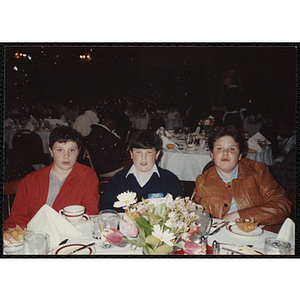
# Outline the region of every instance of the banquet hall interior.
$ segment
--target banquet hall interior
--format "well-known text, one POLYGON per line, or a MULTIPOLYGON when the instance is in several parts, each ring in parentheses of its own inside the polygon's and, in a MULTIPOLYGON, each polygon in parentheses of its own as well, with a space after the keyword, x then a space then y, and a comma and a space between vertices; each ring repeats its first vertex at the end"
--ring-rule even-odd
MULTIPOLYGON (((142 129, 150 129, 165 136, 165 132, 174 135, 197 133, 204 133, 204 123, 209 117, 213 118, 213 127, 222 127, 224 110, 218 108, 223 107, 226 88, 224 81, 225 72, 233 72, 238 75, 238 87, 241 94, 243 113, 242 124, 239 128, 246 138, 260 143, 255 137, 263 137, 268 146, 249 150, 244 156, 255 160, 265 162, 278 178, 286 171, 296 173, 296 144, 289 156, 290 164, 282 165, 283 160, 288 158, 288 153, 284 153, 279 141, 296 136, 296 84, 297 48, 292 45, 218 44, 43 44, 7 44, 4 48, 4 105, 2 111, 5 125, 2 131, 4 152, 2 162, 5 185, 18 182, 28 174, 44 166, 50 165, 52 160, 48 149, 49 135, 52 129, 61 125, 76 127, 76 119, 92 108, 100 118, 113 114, 116 123, 114 130, 125 145, 125 154, 122 160, 123 166, 130 166, 132 162, 128 153, 128 142, 133 133, 142 129), (20 133, 25 130, 31 132, 25 137, 20 133)), ((164 147, 158 164, 162 167, 171 170, 179 178, 186 196, 192 196, 197 175, 202 174, 210 160, 209 155, 200 151, 194 153, 184 150, 180 153, 175 153, 164 147)), ((293 214, 295 214, 295 200, 296 186, 294 177, 291 181, 282 181, 283 186, 293 200, 293 214)), ((83 150, 78 159, 82 163, 94 168, 93 160, 83 150)), ((7 197, 4 207, 4 219, 9 215, 14 198, 7 197)), ((110 178, 99 174, 99 190, 101 195, 110 178)), ((184 149, 177 143, 177 150, 184 149)))

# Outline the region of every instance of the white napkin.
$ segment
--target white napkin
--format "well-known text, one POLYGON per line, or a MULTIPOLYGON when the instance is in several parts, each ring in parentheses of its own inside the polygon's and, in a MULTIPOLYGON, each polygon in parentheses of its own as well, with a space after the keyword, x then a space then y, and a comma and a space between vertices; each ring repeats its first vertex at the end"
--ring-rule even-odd
POLYGON ((251 138, 257 142, 258 142, 259 139, 265 139, 267 144, 271 144, 270 141, 269 141, 259 132, 258 132, 254 134, 251 138))
POLYGON ((289 218, 287 218, 282 225, 278 234, 277 239, 283 239, 287 241, 291 244, 292 249, 296 248, 295 247, 295 223, 289 218))
POLYGON ((61 234, 68 237, 71 236, 79 236, 83 233, 77 229, 61 215, 48 205, 46 204, 40 208, 40 209, 30 221, 27 225, 27 228, 33 231, 43 231, 47 233, 50 237, 50 249, 57 247, 59 243, 62 239, 61 234))
POLYGON ((260 147, 255 139, 254 140, 252 136, 247 142, 248 146, 248 149, 252 149, 258 151, 256 152, 260 152, 262 151, 261 147, 260 147))
POLYGON ((5 126, 9 126, 13 127, 15 125, 14 121, 10 118, 7 118, 5 121, 5 126))
POLYGON ((28 121, 24 128, 25 129, 27 129, 33 131, 34 129, 34 127, 30 121, 28 121))
POLYGON ((176 148, 176 144, 166 137, 162 135, 161 137, 162 141, 162 146, 163 148, 167 148, 167 144, 171 144, 175 145, 176 148))
POLYGON ((29 120, 30 123, 33 124, 37 124, 38 123, 34 116, 31 116, 29 120))
POLYGON ((159 127, 161 128, 157 129, 156 133, 161 137, 161 136, 165 136, 169 137, 172 135, 163 127, 159 127))

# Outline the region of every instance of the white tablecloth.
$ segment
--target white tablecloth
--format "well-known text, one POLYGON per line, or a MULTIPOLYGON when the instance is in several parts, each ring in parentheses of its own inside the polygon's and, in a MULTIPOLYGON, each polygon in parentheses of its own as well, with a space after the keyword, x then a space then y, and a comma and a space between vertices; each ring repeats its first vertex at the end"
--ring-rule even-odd
POLYGON ((260 152, 252 153, 247 153, 246 158, 248 158, 259 162, 263 162, 267 164, 268 166, 272 166, 273 164, 273 156, 271 148, 269 146, 265 146, 267 147, 260 152))
MULTIPOLYGON (((132 248, 130 244, 124 241, 120 244, 110 249, 103 249, 101 246, 102 240, 97 239, 93 239, 91 231, 90 219, 76 226, 77 229, 82 232, 82 235, 74 237, 62 236, 62 240, 69 237, 69 241, 64 245, 73 244, 89 244, 95 242, 94 249, 95 247, 95 255, 142 255, 142 248, 134 246, 132 248)), ((254 237, 244 236, 237 235, 231 232, 224 226, 219 232, 214 235, 208 237, 207 241, 209 246, 211 246, 213 241, 215 240, 220 243, 229 243, 234 244, 238 246, 245 245, 253 245, 253 249, 263 252, 264 244, 265 239, 269 237, 277 237, 277 234, 267 231, 263 231, 261 235, 255 236, 254 237)), ((50 255, 54 255, 55 252, 59 247, 50 250, 50 255)), ((19 251, 13 254, 19 255, 23 255, 23 251, 21 248, 19 251)), ((221 248, 220 254, 228 254, 228 250, 222 250, 221 248)), ((229 247, 229 245, 221 245, 219 246, 229 247)), ((210 230, 213 231, 214 227, 210 230)), ((216 219, 212 220, 216 222, 216 219)))
MULTIPOLYGON (((132 127, 141 130, 143 130, 147 129, 149 118, 143 117, 131 117, 130 120, 132 123, 132 127)), ((173 129, 177 127, 182 127, 183 125, 182 119, 180 118, 164 118, 166 123, 166 129, 169 130, 173 129)))
POLYGON ((165 169, 167 169, 174 173, 180 180, 187 181, 195 181, 197 176, 201 174, 204 167, 211 160, 208 150, 205 154, 201 154, 199 150, 193 153, 186 151, 167 150, 163 150, 163 154, 160 163, 159 161, 159 166, 165 169))

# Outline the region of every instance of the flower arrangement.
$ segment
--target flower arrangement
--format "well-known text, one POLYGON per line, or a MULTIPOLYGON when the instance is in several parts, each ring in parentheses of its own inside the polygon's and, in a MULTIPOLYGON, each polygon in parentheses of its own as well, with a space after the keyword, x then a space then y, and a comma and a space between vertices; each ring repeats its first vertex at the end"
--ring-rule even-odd
POLYGON ((184 247, 177 242, 181 238, 189 242, 189 237, 198 230, 195 221, 198 217, 197 214, 203 210, 203 207, 196 204, 188 197, 184 198, 177 197, 174 201, 170 194, 163 198, 149 199, 143 199, 137 202, 136 193, 126 192, 118 195, 118 201, 114 203, 114 207, 123 207, 126 212, 124 219, 127 222, 122 226, 122 230, 126 237, 122 239, 134 245, 142 247, 144 254, 170 254, 173 250, 173 246, 184 247))
POLYGON ((207 141, 209 137, 215 123, 215 120, 213 116, 209 115, 206 119, 202 120, 200 120, 199 125, 202 126, 202 127, 205 131, 205 140, 207 141))

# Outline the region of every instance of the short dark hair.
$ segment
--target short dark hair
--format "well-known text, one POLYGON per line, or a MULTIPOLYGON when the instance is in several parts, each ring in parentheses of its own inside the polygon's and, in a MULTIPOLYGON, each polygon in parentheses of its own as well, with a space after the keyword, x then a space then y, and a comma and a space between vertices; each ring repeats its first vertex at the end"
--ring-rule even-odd
POLYGON ((133 134, 133 135, 129 143, 130 150, 132 151, 133 148, 144 149, 150 149, 155 148, 157 152, 161 150, 162 144, 162 142, 159 136, 154 131, 146 130, 141 130, 133 134))
POLYGON ((71 127, 63 126, 58 126, 60 127, 56 127, 51 133, 49 137, 49 145, 52 150, 52 148, 55 142, 64 143, 68 142, 69 141, 73 141, 77 143, 79 150, 81 147, 82 139, 82 135, 76 130, 71 127))
POLYGON ((240 131, 235 128, 234 126, 230 125, 226 127, 221 127, 212 132, 211 136, 209 138, 208 143, 209 149, 211 152, 213 151, 214 143, 220 138, 224 136, 229 136, 233 137, 234 141, 238 144, 240 153, 244 153, 245 148, 244 139, 240 131))

